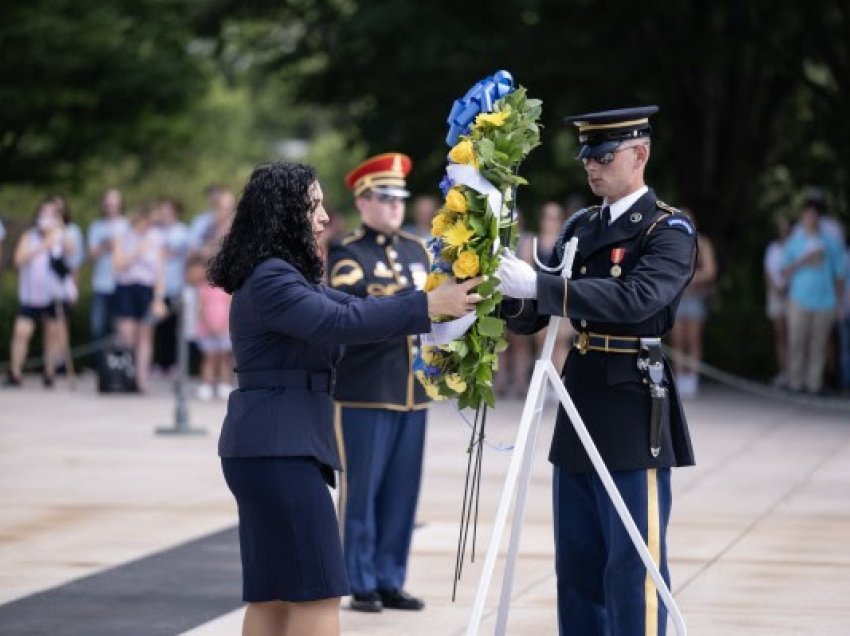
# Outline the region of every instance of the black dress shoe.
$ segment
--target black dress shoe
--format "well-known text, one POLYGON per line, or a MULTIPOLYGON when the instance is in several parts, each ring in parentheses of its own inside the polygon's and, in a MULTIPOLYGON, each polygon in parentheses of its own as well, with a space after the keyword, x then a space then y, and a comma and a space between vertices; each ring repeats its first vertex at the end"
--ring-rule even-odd
POLYGON ((383 606, 381 596, 376 592, 370 592, 362 595, 354 594, 352 597, 350 608, 355 611, 374 613, 382 612, 383 606))
POLYGON ((424 602, 417 598, 402 590, 395 590, 391 591, 380 591, 379 594, 384 608, 404 610, 422 610, 424 607, 424 602))
POLYGON ((11 371, 8 371, 6 377, 3 382, 3 386, 10 387, 18 387, 22 386, 22 378, 19 376, 14 376, 11 371))

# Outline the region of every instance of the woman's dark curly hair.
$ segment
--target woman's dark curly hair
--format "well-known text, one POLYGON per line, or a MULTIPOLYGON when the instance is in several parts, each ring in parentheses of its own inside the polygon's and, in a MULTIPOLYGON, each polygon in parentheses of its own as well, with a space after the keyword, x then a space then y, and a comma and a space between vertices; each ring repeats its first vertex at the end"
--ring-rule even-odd
POLYGON ((281 258, 299 270, 309 281, 320 282, 323 272, 323 265, 312 229, 310 214, 313 205, 308 190, 317 177, 315 169, 305 165, 276 162, 256 167, 242 192, 230 231, 225 237, 220 251, 211 261, 206 277, 212 284, 230 293, 239 288, 256 265, 270 257, 281 258))

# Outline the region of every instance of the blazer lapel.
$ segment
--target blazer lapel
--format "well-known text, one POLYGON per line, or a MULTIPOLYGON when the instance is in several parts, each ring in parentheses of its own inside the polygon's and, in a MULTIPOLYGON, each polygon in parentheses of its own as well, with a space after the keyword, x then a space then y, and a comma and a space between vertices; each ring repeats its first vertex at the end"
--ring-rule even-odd
POLYGON ((579 238, 578 251, 582 256, 582 261, 586 259, 599 250, 627 242, 643 231, 649 226, 654 219, 656 197, 651 188, 611 225, 606 228, 599 230, 599 216, 597 212, 595 218, 588 221, 576 234, 579 238))

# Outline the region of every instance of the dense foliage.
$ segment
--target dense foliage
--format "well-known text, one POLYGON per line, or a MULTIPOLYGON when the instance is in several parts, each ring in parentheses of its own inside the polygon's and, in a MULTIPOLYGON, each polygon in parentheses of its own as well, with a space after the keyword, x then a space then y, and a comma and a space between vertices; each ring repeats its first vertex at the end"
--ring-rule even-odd
POLYGON ((795 214, 805 185, 822 185, 829 193, 831 207, 846 223, 850 197, 850 4, 836 0, 767 0, 670 3, 644 0, 508 0, 486 6, 442 0, 289 0, 281 4, 259 0, 36 0, 0 4, 0 213, 7 220, 31 215, 33 201, 46 189, 67 192, 78 211, 93 215, 100 189, 117 182, 135 198, 163 192, 189 200, 191 211, 204 204, 199 190, 208 180, 240 185, 254 164, 275 157, 317 163, 329 204, 342 210, 349 206, 341 175, 367 153, 400 150, 414 157, 413 191, 434 191, 445 160, 437 142, 451 101, 473 81, 496 68, 509 68, 547 107, 542 120, 542 146, 522 168, 533 185, 518 200, 531 230, 537 225, 530 214, 544 201, 579 194, 589 199, 572 132, 562 123, 562 116, 597 109, 653 103, 660 105, 648 178, 664 201, 694 209, 699 227, 715 241, 721 274, 708 333, 707 359, 726 367, 764 375, 770 365, 768 327, 763 315, 762 251, 772 235, 774 214, 795 214), (310 141, 308 155, 287 155, 286 140, 310 141))

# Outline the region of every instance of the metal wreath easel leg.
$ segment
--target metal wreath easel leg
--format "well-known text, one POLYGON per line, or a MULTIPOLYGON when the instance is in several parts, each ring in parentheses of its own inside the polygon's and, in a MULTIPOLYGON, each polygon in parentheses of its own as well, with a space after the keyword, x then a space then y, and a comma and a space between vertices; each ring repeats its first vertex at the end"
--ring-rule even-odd
MULTIPOLYGON (((466 634, 470 636, 478 636, 487 596, 493 576, 511 501, 517 489, 509 544, 502 583, 495 633, 500 636, 506 633, 515 568, 521 536, 527 494, 547 388, 551 386, 565 410, 613 504, 656 587, 680 636, 687 634, 683 617, 645 543, 633 519, 552 361, 552 355, 560 321, 560 317, 551 317, 541 355, 535 364, 514 447, 477 589, 466 634)), ((574 237, 567 246, 561 268, 562 276, 569 278, 577 243, 574 237)))

